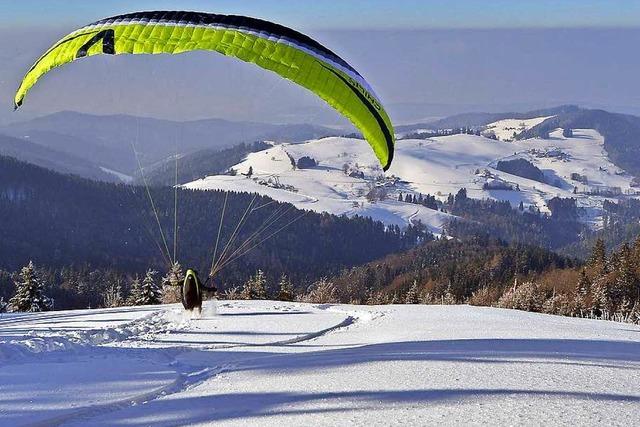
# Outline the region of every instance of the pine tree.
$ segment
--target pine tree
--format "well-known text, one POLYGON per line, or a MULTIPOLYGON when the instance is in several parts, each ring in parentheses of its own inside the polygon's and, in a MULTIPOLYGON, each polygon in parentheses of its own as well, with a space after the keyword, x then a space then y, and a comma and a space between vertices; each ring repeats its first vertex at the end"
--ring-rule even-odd
POLYGON ((586 301, 590 290, 591 284, 586 272, 586 269, 583 268, 581 272, 580 278, 576 286, 574 300, 575 310, 575 314, 580 316, 584 316, 584 312, 587 308, 586 301))
POLYGON ((417 280, 414 280, 411 286, 407 292, 405 299, 405 304, 418 304, 419 302, 418 287, 417 280))
POLYGON ((157 271, 150 269, 148 269, 140 287, 140 291, 138 297, 136 301, 136 305, 154 305, 160 303, 160 292, 155 282, 155 278, 157 271))
POLYGON ((533 282, 525 282, 524 284, 518 285, 506 290, 498 302, 498 306, 502 308, 511 308, 525 311, 538 312, 542 311, 543 306, 546 300, 546 297, 539 285, 533 282))
POLYGON ((181 265, 176 261, 170 268, 166 275, 161 279, 162 289, 162 303, 167 304, 180 302, 181 298, 181 285, 184 279, 184 274, 181 265))
POLYGON ((600 275, 605 273, 607 268, 606 247, 604 241, 600 238, 598 238, 595 243, 592 252, 591 256, 589 260, 589 266, 593 267, 596 271, 596 275, 600 275))
POLYGON ((421 304, 434 304, 434 295, 430 292, 424 292, 420 294, 419 299, 421 304))
POLYGON ((50 310, 52 306, 52 301, 44 295, 44 289, 45 285, 36 271, 34 263, 31 260, 28 265, 22 268, 19 277, 19 281, 15 281, 16 291, 14 297, 10 299, 9 303, 13 311, 24 312, 38 312, 50 310))
POLYGON ((543 303, 542 308, 542 313, 554 314, 564 316, 569 316, 573 313, 574 309, 569 296, 563 293, 557 293, 554 291, 553 295, 543 303))
POLYGON ((266 278, 263 271, 259 269, 254 276, 248 279, 243 288, 242 293, 242 299, 252 300, 256 299, 259 300, 263 300, 267 299, 266 278))
POLYGON ((294 293, 293 286, 291 282, 287 276, 283 274, 280 280, 279 285, 278 300, 283 301, 293 301, 294 297, 294 293))
POLYGON ((300 299, 305 302, 318 304, 339 303, 339 300, 336 289, 332 282, 329 281, 325 278, 321 278, 310 287, 310 291, 300 299))
POLYGON ((386 303, 387 302, 385 297, 382 292, 374 291, 372 291, 368 296, 367 301, 367 305, 381 305, 386 303))
POLYGON ((262 270, 258 270, 254 278, 254 285, 255 299, 263 300, 267 299, 267 283, 265 274, 262 270))
POLYGON ((5 301, 3 297, 0 297, 0 313, 5 313, 7 312, 9 308, 9 304, 5 301))
POLYGON ((628 321, 631 323, 635 323, 640 324, 640 301, 636 301, 636 302, 633 306, 629 314, 629 316, 628 321))
POLYGON ((601 277, 595 281, 592 286, 592 303, 590 308, 593 315, 597 317, 608 319, 610 312, 610 305, 609 290, 606 281, 604 277, 601 277))
POLYGON ((457 302, 455 296, 454 296, 452 291, 451 284, 449 284, 446 289, 443 295, 442 302, 442 304, 447 305, 455 305, 457 302))
POLYGON ((123 306, 125 302, 122 293, 122 288, 119 281, 114 281, 106 288, 103 294, 103 306, 107 308, 111 308, 123 306))
POLYGON ((253 295, 253 279, 251 276, 250 278, 246 280, 239 295, 240 295, 240 299, 247 300, 251 300, 253 295))
POLYGON ((141 282, 137 274, 130 285, 130 291, 129 296, 127 299, 127 305, 137 305, 137 301, 141 299, 141 282))
MULTIPOLYGON (((632 250, 626 242, 621 249, 615 288, 615 297, 628 302, 637 297, 636 292, 638 285, 638 278, 635 271, 636 267, 634 262, 632 250)), ((620 301, 613 300, 617 303, 620 301)))
POLYGON ((619 318, 615 320, 618 321, 627 322, 632 308, 631 302, 625 297, 622 300, 618 307, 616 314, 619 318))
POLYGON ((492 290, 487 286, 483 286, 483 287, 472 292, 472 296, 468 299, 467 303, 471 305, 478 306, 491 306, 495 301, 495 297, 492 293, 492 290))

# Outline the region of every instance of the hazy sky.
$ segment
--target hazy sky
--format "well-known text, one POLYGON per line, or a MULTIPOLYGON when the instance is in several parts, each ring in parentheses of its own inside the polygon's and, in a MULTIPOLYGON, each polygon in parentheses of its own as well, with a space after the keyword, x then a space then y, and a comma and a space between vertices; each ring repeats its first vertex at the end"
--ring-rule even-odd
POLYGON ((35 23, 57 24, 64 23, 79 25, 102 17, 133 10, 174 9, 210 11, 214 12, 243 14, 272 19, 276 18, 281 22, 308 28, 342 29, 411 28, 472 28, 557 27, 607 27, 636 26, 640 21, 640 2, 636 0, 393 0, 318 0, 314 1, 288 0, 137 0, 133 2, 129 0, 0 0, 2 11, 0 21, 5 25, 31 25, 35 23))
POLYGON ((194 53, 177 56, 128 56, 88 58, 49 73, 30 93, 23 109, 14 115, 11 108, 14 92, 23 74, 43 51, 65 34, 82 25, 113 14, 146 9, 186 9, 253 15, 288 25, 314 37, 347 60, 371 82, 396 122, 407 122, 472 110, 499 111, 507 109, 520 110, 570 103, 640 114, 640 59, 637 54, 640 38, 640 1, 612 0, 519 1, 493 0, 424 1, 412 0, 330 0, 303 1, 281 0, 156 1, 30 0, 0 0, 0 123, 63 110, 74 110, 101 114, 122 113, 179 119, 215 117, 257 121, 334 123, 338 116, 308 92, 256 67, 211 53, 194 53))

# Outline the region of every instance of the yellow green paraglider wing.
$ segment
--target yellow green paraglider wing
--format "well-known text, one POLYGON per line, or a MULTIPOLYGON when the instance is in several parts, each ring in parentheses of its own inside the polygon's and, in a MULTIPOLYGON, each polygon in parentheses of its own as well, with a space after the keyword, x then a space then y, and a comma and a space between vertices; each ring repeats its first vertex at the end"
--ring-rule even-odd
POLYGON ((373 149, 385 170, 392 164, 395 139, 392 124, 380 101, 365 79, 343 59, 316 41, 292 29, 266 21, 248 17, 191 12, 160 11, 134 13, 107 18, 79 29, 66 36, 47 51, 26 74, 15 96, 15 109, 20 106, 28 92, 44 74, 55 68, 83 57, 101 54, 175 54, 197 50, 212 51, 258 65, 298 84, 310 90, 351 121, 362 133, 373 149))

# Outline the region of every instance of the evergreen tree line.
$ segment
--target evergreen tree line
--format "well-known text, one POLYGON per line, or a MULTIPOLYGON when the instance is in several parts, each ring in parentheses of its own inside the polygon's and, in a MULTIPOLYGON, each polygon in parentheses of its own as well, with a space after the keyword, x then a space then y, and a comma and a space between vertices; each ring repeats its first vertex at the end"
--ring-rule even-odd
MULTIPOLYGON (((598 239, 586 264, 580 270, 558 271, 550 271, 540 277, 526 282, 521 285, 516 284, 511 288, 506 290, 496 303, 499 307, 519 309, 529 311, 578 317, 584 317, 633 323, 640 323, 640 237, 631 245, 626 243, 608 256, 603 239, 598 239), (562 286, 553 286, 559 278, 562 286)), ((481 298, 476 301, 472 298, 471 303, 477 302, 482 305, 490 305, 496 302, 481 298)))
POLYGON ((474 292, 483 287, 492 285, 506 287, 513 283, 514 277, 533 277, 549 269, 556 268, 571 268, 578 264, 576 260, 558 255, 541 247, 506 243, 489 237, 477 237, 471 239, 463 240, 443 238, 429 242, 403 253, 390 255, 382 259, 359 266, 346 269, 340 274, 330 279, 339 288, 341 302, 364 303, 373 300, 389 302, 405 300, 405 294, 415 283, 424 297, 423 301, 438 301, 448 292, 456 302, 470 298, 474 292))
POLYGON ((395 254, 365 265, 348 269, 329 280, 336 297, 332 302, 363 304, 450 304, 466 303, 474 305, 491 306, 560 315, 640 323, 640 237, 632 244, 626 244, 608 254, 603 240, 597 240, 588 261, 584 263, 537 247, 505 243, 494 239, 478 238, 462 241, 440 239, 400 254, 395 254))
MULTIPOLYGON (((273 281, 285 273, 298 283, 311 283, 322 276, 339 272, 344 267, 356 265, 409 248, 431 236, 424 227, 414 226, 404 232, 398 227, 386 227, 380 222, 360 217, 351 218, 300 211, 289 205, 275 202, 268 198, 252 194, 226 193, 219 191, 178 190, 178 244, 177 259, 171 259, 173 250, 174 190, 168 187, 150 187, 167 245, 166 249, 144 187, 95 182, 71 176, 66 176, 6 157, 0 157, 0 268, 13 273, 31 260, 51 270, 54 277, 50 282, 57 301, 65 301, 64 307, 96 306, 99 302, 94 295, 102 292, 84 292, 81 287, 75 298, 66 289, 68 271, 85 276, 91 272, 101 276, 117 275, 127 279, 148 268, 164 272, 174 260, 196 269, 206 276, 211 265, 221 216, 226 201, 225 220, 222 225, 218 256, 233 234, 240 219, 252 203, 243 226, 239 229, 229 249, 230 254, 263 226, 270 216, 282 214, 261 236, 260 244, 241 258, 227 265, 216 278, 216 284, 220 289, 242 283, 259 268, 273 281)), ((85 287, 105 286, 106 280, 87 280, 85 287)))
POLYGON ((416 204, 421 205, 434 210, 438 210, 441 203, 436 199, 436 197, 429 194, 423 195, 422 193, 414 194, 406 194, 400 193, 398 197, 398 201, 408 203, 416 204))
MULTIPOLYGON (((640 323, 640 239, 608 254, 603 240, 597 241, 587 262, 581 263, 537 247, 508 244, 497 240, 477 238, 466 242, 444 239, 431 241, 404 253, 392 255, 360 267, 353 267, 330 279, 320 278, 307 287, 296 285, 286 274, 272 281, 260 268, 241 285, 227 288, 218 297, 228 299, 298 301, 314 303, 387 304, 449 304, 466 303, 474 305, 491 306, 560 315, 640 323)), ((12 276, 0 271, 0 280, 14 280, 13 296, 0 295, 0 311, 43 311, 58 307, 56 303, 62 290, 94 299, 95 307, 116 307, 124 305, 143 305, 178 302, 183 274, 180 264, 173 264, 161 280, 157 279, 158 272, 149 269, 142 279, 138 276, 124 277, 113 272, 102 275, 94 270, 81 274, 66 270, 58 277, 65 282, 57 289, 51 285, 52 272, 39 269, 31 262, 12 276)))
POLYGON ((180 289, 177 285, 181 285, 182 275, 181 268, 178 263, 176 281, 171 275, 176 271, 171 268, 166 276, 159 282, 157 278, 158 272, 149 268, 143 276, 122 274, 114 271, 82 270, 75 271, 67 268, 57 271, 38 267, 31 261, 14 274, 0 270, 0 311, 27 312, 38 312, 56 309, 117 307, 127 305, 150 305, 165 302, 179 302, 180 289))
POLYGON ((525 209, 522 203, 518 209, 513 208, 508 201, 499 201, 488 199, 479 200, 467 197, 466 189, 462 188, 455 196, 450 195, 442 210, 461 218, 450 221, 445 227, 445 231, 448 235, 463 239, 472 238, 479 236, 492 237, 511 242, 522 242, 550 249, 558 250, 578 242, 587 231, 587 227, 578 221, 579 214, 575 199, 554 198, 548 203, 553 215, 542 214, 536 209, 525 209))
MULTIPOLYGON (((465 126, 449 129, 440 129, 417 132, 412 132, 405 135, 399 139, 413 139, 422 140, 437 137, 464 134, 480 136, 481 135, 481 131, 479 127, 474 127, 465 126)), ((491 139, 497 139, 494 133, 486 135, 491 139)))
MULTIPOLYGON (((458 218, 449 221, 445 226, 445 233, 451 236, 465 239, 477 236, 493 237, 512 242, 525 242, 556 250, 574 246, 589 233, 589 229, 579 222, 579 210, 575 199, 552 198, 548 203, 552 215, 541 213, 539 209, 531 207, 525 209, 522 201, 518 208, 513 208, 509 202, 489 199, 472 199, 468 197, 466 189, 462 188, 455 195, 450 194, 443 203, 431 194, 399 194, 398 201, 408 203, 418 204, 432 209, 453 214, 458 218)), ((575 251, 567 252, 584 258, 589 250, 575 251)), ((624 224, 637 224, 637 218, 624 218, 624 224)))
POLYGON ((591 249, 598 240, 603 240, 608 251, 612 251, 618 249, 626 242, 633 241, 636 237, 640 235, 640 200, 634 199, 622 199, 615 202, 606 199, 603 203, 602 228, 598 230, 585 229, 581 236, 580 240, 561 249, 562 253, 572 256, 577 256, 585 259, 589 256, 591 249))
MULTIPOLYGON (((110 308, 128 306, 154 305, 164 303, 178 303, 181 299, 181 288, 184 277, 183 269, 179 263, 173 264, 164 277, 158 280, 158 272, 149 268, 141 279, 140 275, 126 276, 112 272, 104 273, 97 271, 76 272, 65 270, 59 273, 37 268, 31 260, 27 265, 14 274, 0 273, 4 283, 8 280, 13 281, 13 291, 9 292, 10 287, 2 282, 3 295, 0 296, 0 312, 39 312, 65 308, 69 297, 82 298, 86 304, 85 308, 110 308), (56 286, 56 280, 61 282, 56 286)), ((259 269, 240 286, 234 286, 217 295, 205 295, 205 297, 216 297, 232 300, 266 300, 320 302, 338 302, 334 285, 322 278, 312 284, 307 293, 297 291, 289 277, 283 274, 277 282, 271 282, 263 270, 259 269)))

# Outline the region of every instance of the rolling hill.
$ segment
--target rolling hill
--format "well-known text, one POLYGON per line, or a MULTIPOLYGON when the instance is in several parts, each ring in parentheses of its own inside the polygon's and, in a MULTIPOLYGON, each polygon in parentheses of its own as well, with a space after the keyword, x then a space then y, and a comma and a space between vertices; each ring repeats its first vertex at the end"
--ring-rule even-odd
MULTIPOLYGON (((151 267, 164 271, 173 257, 174 221, 174 189, 170 187, 150 187, 163 235, 160 231, 144 187, 93 181, 69 175, 64 175, 0 155, 0 269, 16 269, 30 260, 49 267, 86 266, 133 271, 151 267)), ((178 194, 177 241, 177 259, 185 265, 193 266, 201 271, 208 271, 212 262, 217 233, 221 236, 220 249, 229 242, 229 254, 239 249, 244 242, 244 249, 254 248, 237 262, 229 264, 217 278, 220 285, 241 283, 259 268, 268 269, 274 280, 284 273, 303 281, 334 273, 345 267, 360 264, 415 245, 415 239, 404 235, 398 230, 388 230, 380 223, 367 218, 350 218, 300 211, 290 205, 277 203, 268 198, 245 194, 180 190, 178 194), (225 214, 221 229, 219 224, 223 209, 225 214), (246 214, 240 227, 238 221, 246 214)))
POLYGON ((567 111, 550 118, 522 133, 518 138, 523 139, 541 136, 545 137, 556 128, 571 129, 588 127, 597 131, 604 137, 604 147, 613 163, 635 175, 640 177, 640 117, 624 114, 612 113, 602 110, 577 109, 573 111, 567 111))
POLYGON ((80 157, 71 153, 58 151, 39 144, 34 143, 27 139, 20 139, 3 135, 0 135, 0 155, 8 156, 64 174, 71 174, 80 176, 91 179, 110 182, 119 182, 120 179, 97 164, 80 157))
POLYGON ((180 122, 122 115, 98 116, 73 112, 61 112, 31 120, 0 127, 0 133, 34 143, 56 151, 72 155, 114 171, 131 176, 138 170, 136 152, 143 167, 152 165, 178 153, 184 154, 203 149, 219 150, 244 142, 252 142, 256 140, 297 141, 331 135, 340 134, 334 130, 318 126, 301 124, 281 125, 247 122, 235 122, 217 119, 180 122))
MULTIPOLYGON (((551 214, 549 202, 553 198, 575 199, 583 222, 596 229, 601 225, 603 200, 639 196, 632 186, 633 176, 613 164, 605 148, 603 135, 592 129, 574 129, 572 137, 564 137, 561 129, 557 129, 546 139, 496 140, 482 136, 462 134, 422 139, 406 139, 397 141, 395 161, 386 175, 381 170, 369 146, 362 140, 337 137, 321 139, 299 144, 274 144, 271 148, 247 155, 246 159, 233 167, 237 176, 218 175, 196 180, 184 186, 190 189, 214 189, 238 191, 255 191, 278 200, 289 202, 303 209, 339 214, 368 216, 386 223, 404 226, 419 219, 434 232, 439 233, 452 215, 436 209, 405 201, 407 195, 431 195, 441 202, 465 187, 470 198, 506 200, 514 207, 551 214), (524 173, 499 167, 510 162, 523 162, 541 174, 534 179, 524 173), (299 168, 293 165, 304 156, 314 159, 317 165, 309 168, 299 168)), ((492 129, 509 129, 515 118, 487 124, 492 129)), ((531 120, 530 127, 547 119, 543 117, 531 120)))

